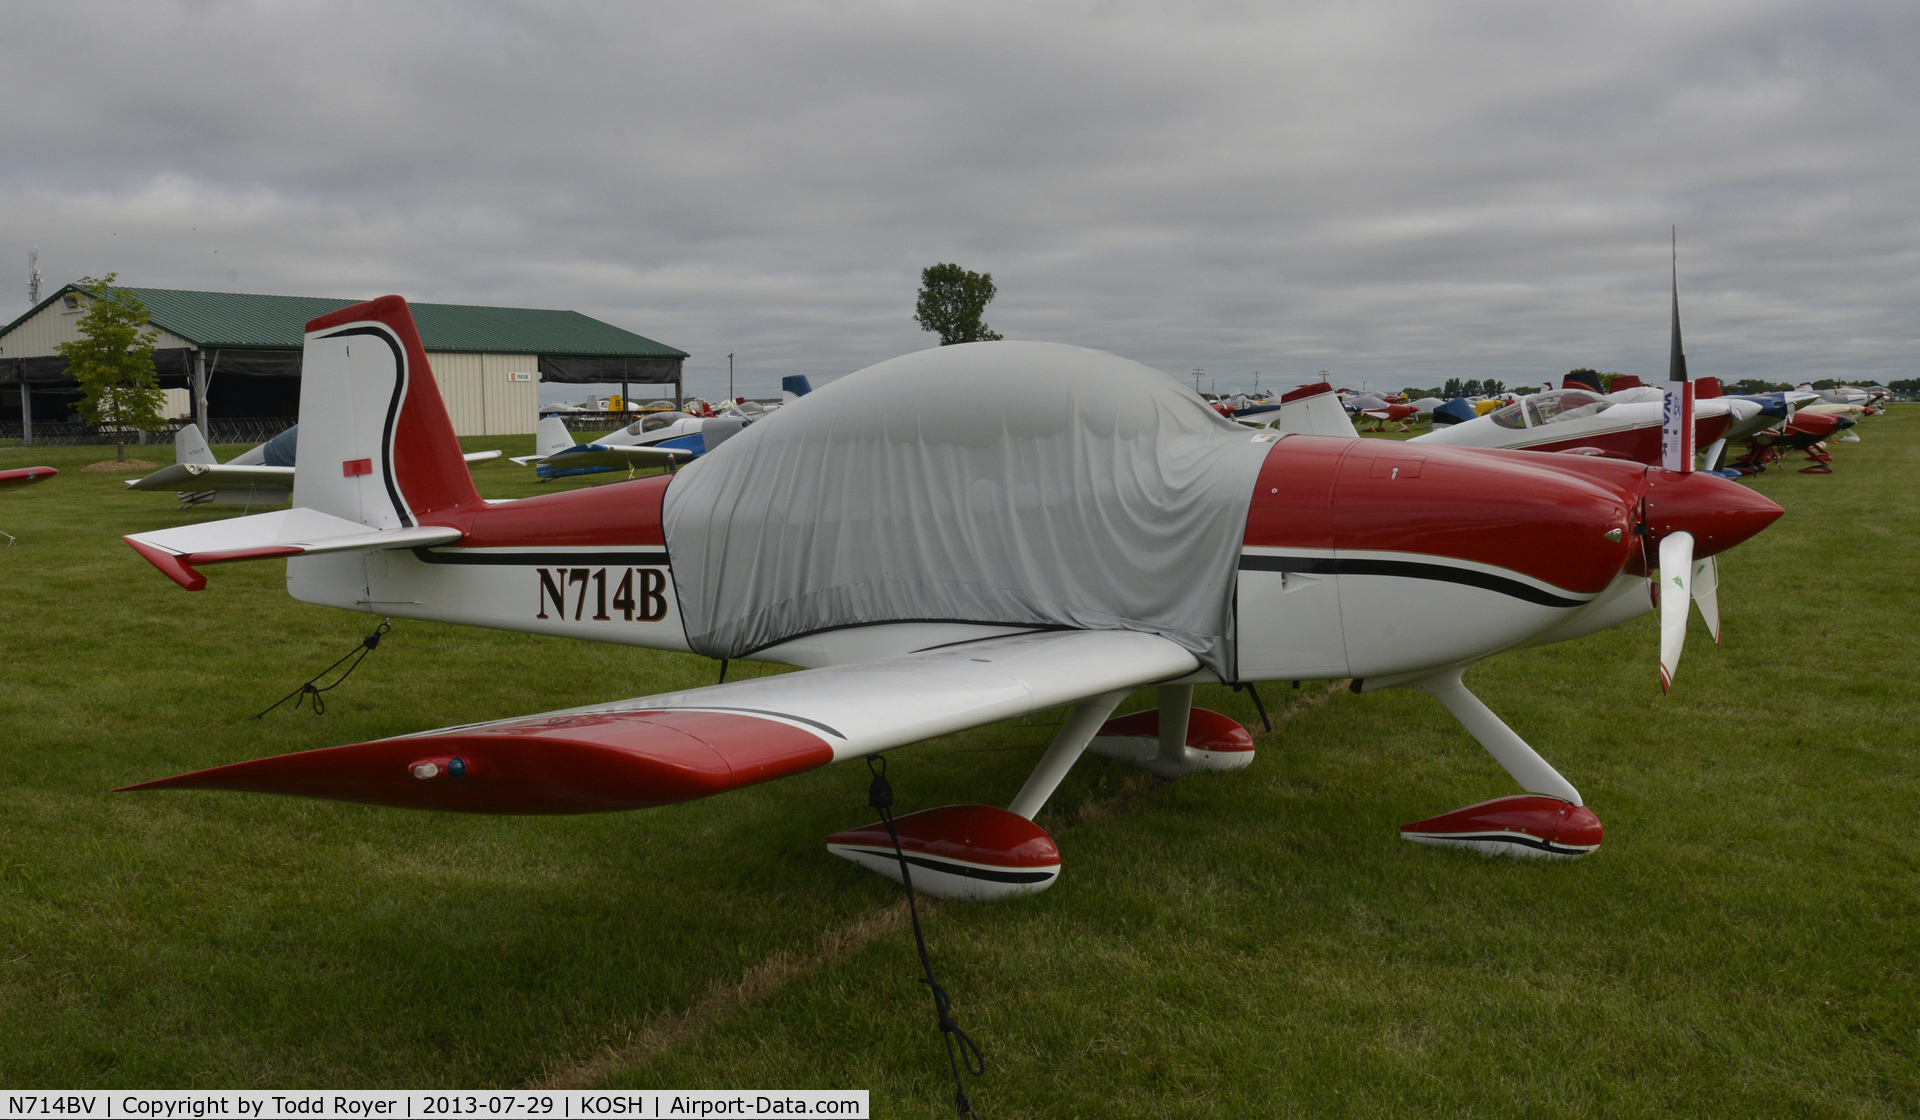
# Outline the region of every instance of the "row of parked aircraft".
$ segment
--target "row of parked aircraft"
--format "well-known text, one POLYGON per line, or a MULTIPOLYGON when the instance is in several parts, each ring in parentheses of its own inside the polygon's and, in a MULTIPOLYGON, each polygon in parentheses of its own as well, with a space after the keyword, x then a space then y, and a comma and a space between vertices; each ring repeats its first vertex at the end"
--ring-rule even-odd
POLYGON ((1671 688, 1693 603, 1718 637, 1716 555, 1765 529, 1782 511, 1761 495, 1695 467, 1695 440, 1721 441, 1746 410, 1695 399, 1680 349, 1676 288, 1671 376, 1646 437, 1637 406, 1569 394, 1523 402, 1480 427, 1508 439, 1614 414, 1636 418, 1628 443, 1589 428, 1559 455, 1452 439, 1360 440, 1336 394, 1322 384, 1284 395, 1255 429, 1221 414, 1163 374, 1110 354, 1055 344, 996 342, 935 348, 864 369, 747 424, 690 416, 576 449, 544 445, 533 464, 618 467, 696 435, 701 452, 678 472, 512 501, 483 501, 475 491, 404 300, 390 295, 308 323, 293 508, 130 535, 127 543, 180 587, 202 591, 212 564, 284 558, 293 597, 342 609, 778 663, 800 671, 225 765, 129 788, 245 790, 454 811, 513 813, 603 812, 677 803, 1064 704, 1072 713, 1010 804, 949 806, 898 817, 894 836, 871 824, 829 837, 832 852, 937 894, 986 900, 1045 889, 1060 874, 1060 850, 1034 819, 1078 757, 1090 749, 1169 777, 1246 766, 1254 739, 1231 718, 1191 707, 1194 684, 1349 678, 1356 693, 1407 687, 1433 694, 1524 791, 1403 826, 1406 840, 1525 855, 1576 858, 1599 846, 1602 827, 1575 786, 1465 688, 1462 672, 1497 651, 1572 640, 1659 610, 1661 686, 1671 688), (1114 720, 1112 710, 1140 687, 1158 688, 1157 709, 1114 720))
MULTIPOLYGON (((1331 395, 1351 420, 1374 421, 1376 430, 1395 423, 1405 433, 1422 412, 1431 413, 1435 426, 1405 442, 1573 453, 1654 463, 1659 459, 1665 397, 1662 388, 1643 385, 1638 378, 1620 377, 1609 392, 1574 385, 1527 395, 1481 400, 1387 402, 1371 397, 1337 393, 1324 383, 1299 389, 1278 400, 1226 401, 1220 411, 1251 427, 1278 424, 1284 402, 1306 394, 1331 395)), ((1723 396, 1717 378, 1697 380, 1693 412, 1696 446, 1703 449, 1705 469, 1730 471, 1732 475, 1753 474, 1787 450, 1806 450, 1815 462, 1806 471, 1831 473, 1818 446, 1830 438, 1857 439, 1846 431, 1884 399, 1861 392, 1799 390, 1753 395, 1723 396), (1729 446, 1746 443, 1747 453, 1729 462, 1729 446)))

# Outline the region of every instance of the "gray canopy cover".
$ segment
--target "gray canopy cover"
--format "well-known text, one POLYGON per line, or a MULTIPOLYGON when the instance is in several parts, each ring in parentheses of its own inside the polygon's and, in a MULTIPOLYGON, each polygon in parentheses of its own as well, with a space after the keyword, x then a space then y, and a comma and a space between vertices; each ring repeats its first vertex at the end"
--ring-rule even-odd
POLYGON ((1212 411, 1199 397, 1163 373, 1108 353, 1048 343, 984 342, 914 352, 846 376, 780 409, 681 471, 665 495, 664 528, 688 638, 695 651, 717 658, 743 656, 797 636, 852 624, 934 620, 1145 631, 1165 636, 1193 652, 1224 679, 1233 679, 1232 594, 1246 515, 1261 462, 1272 445, 1212 411))

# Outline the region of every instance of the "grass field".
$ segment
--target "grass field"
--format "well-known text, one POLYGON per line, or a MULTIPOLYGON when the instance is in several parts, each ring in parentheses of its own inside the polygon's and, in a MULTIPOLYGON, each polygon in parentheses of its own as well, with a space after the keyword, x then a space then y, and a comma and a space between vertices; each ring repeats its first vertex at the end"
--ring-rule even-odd
MULTIPOLYGON (((972 1096, 984 1116, 1903 1116, 1920 1110, 1920 702, 1916 702, 1920 407, 1898 407, 1837 448, 1832 477, 1773 471, 1753 483, 1789 510, 1771 530, 1722 559, 1723 649, 1695 623, 1672 697, 1660 695, 1655 621, 1482 663, 1467 677, 1484 699, 1577 784, 1608 830, 1600 853, 1571 865, 1493 861, 1399 842, 1398 824, 1517 789, 1425 694, 1265 686, 1277 724, 1250 770, 1165 784, 1096 757, 1082 760, 1041 819, 1064 849, 1066 873, 1044 896, 1001 906, 936 905, 927 922, 937 968, 989 1065, 972 1096)), ((0 527, 21 540, 0 553, 0 1016, 0 1081, 9 1087, 450 1086, 868 1087, 879 1116, 943 1116, 951 1089, 894 887, 823 851, 828 832, 870 820, 863 767, 841 766, 667 810, 572 818, 483 818, 215 793, 111 794, 112 787, 227 761, 710 683, 717 666, 700 658, 404 621, 317 717, 301 710, 247 718, 352 647, 374 620, 290 601, 277 562, 212 568, 207 593, 181 592, 119 541, 120 534, 225 516, 122 490, 117 476, 79 473, 101 448, 0 449, 0 468, 46 463, 64 471, 50 483, 0 494, 0 527)), ((1061 716, 1054 712, 894 752, 900 810, 1011 798, 1061 716)), ((474 469, 487 497, 536 493, 528 471, 497 460, 474 469)), ((1199 702, 1258 726, 1241 695, 1202 688, 1199 702)), ((525 454, 532 437, 463 441, 525 454)))

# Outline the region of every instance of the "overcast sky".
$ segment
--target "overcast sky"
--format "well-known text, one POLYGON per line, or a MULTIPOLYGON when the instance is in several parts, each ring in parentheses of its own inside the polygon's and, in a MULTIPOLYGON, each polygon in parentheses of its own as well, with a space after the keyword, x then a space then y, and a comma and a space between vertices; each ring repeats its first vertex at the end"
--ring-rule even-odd
POLYGON ((727 351, 736 351, 741 393, 771 394, 785 372, 821 381, 935 342, 910 319, 921 267, 946 260, 992 274, 1000 293, 986 319, 1006 336, 1106 348, 1180 376, 1199 366, 1223 389, 1316 380, 1391 388, 1476 376, 1530 384, 1577 366, 1665 374, 1669 225, 1679 225, 1682 314, 1696 375, 1863 379, 1919 377, 1920 3, 1648 3, 1006 4, 170 4, 9 6, 0 51, 0 323, 26 310, 26 252, 37 244, 47 287, 114 269, 135 286, 573 308, 687 350, 690 392, 724 393, 727 351))

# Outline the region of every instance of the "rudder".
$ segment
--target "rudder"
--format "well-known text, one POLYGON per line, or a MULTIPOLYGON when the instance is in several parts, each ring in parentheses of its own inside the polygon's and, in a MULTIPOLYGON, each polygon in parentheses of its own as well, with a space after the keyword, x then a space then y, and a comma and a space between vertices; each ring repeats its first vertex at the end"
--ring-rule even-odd
POLYGON ((306 325, 300 406, 300 447, 295 476, 295 504, 381 529, 414 527, 426 515, 481 504, 405 300, 391 294, 316 318, 306 325))

